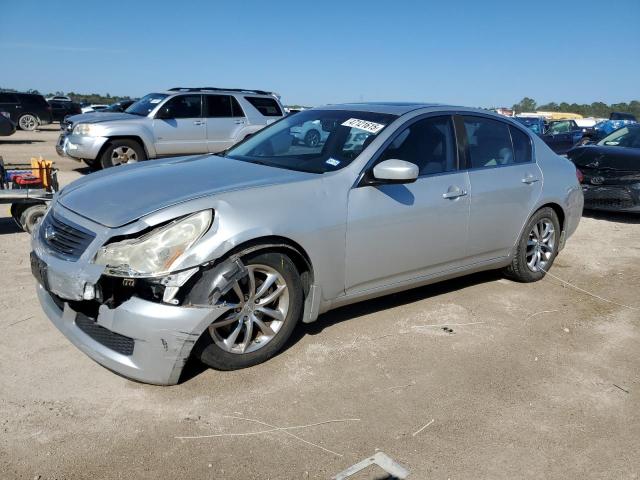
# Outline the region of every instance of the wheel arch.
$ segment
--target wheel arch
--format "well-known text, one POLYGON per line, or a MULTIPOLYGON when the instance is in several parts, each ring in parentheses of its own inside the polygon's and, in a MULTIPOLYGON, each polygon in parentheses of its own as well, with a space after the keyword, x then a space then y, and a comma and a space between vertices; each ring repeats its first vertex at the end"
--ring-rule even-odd
POLYGON ((563 208, 560 204, 553 202, 548 202, 541 205, 536 208, 532 213, 529 218, 535 214, 535 213, 543 208, 549 208, 553 209, 558 217, 561 232, 565 230, 565 222, 566 216, 565 212, 563 208))
POLYGON ((147 158, 152 158, 145 142, 141 136, 135 135, 110 135, 104 143, 100 149, 95 159, 97 162, 101 158, 105 151, 110 145, 113 141, 118 140, 129 140, 137 142, 143 149, 147 158))

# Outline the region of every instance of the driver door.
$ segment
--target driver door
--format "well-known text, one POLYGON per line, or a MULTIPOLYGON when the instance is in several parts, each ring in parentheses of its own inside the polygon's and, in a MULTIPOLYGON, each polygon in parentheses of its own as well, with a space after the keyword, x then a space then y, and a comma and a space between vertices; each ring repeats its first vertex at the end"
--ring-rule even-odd
POLYGON ((370 185, 362 184, 355 187, 349 192, 346 249, 346 294, 374 290, 395 284, 415 281, 420 278, 462 266, 466 263, 469 213, 469 193, 470 189, 468 173, 458 170, 458 150, 451 116, 439 116, 419 119, 400 131, 381 153, 375 163, 388 159, 406 160, 418 165, 420 173, 415 183, 370 185))
POLYGON ((202 116, 202 94, 187 94, 176 96, 167 101, 160 109, 153 121, 153 128, 155 148, 158 156, 207 153, 206 121, 202 116))

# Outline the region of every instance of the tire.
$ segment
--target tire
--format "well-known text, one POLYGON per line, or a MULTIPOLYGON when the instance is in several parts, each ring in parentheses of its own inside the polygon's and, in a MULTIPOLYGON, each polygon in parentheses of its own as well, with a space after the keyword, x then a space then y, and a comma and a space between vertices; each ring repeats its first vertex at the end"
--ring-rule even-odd
POLYGON ((39 120, 35 115, 31 114, 22 114, 18 119, 18 125, 21 130, 32 131, 36 130, 39 124, 39 120))
POLYGON ((83 159, 83 161, 87 166, 90 170, 95 171, 99 169, 101 165, 99 164, 101 163, 96 160, 86 159, 83 159))
POLYGON ((108 168, 122 164, 137 163, 135 162, 146 160, 146 154, 143 147, 136 140, 121 139, 123 140, 114 140, 109 143, 100 158, 100 164, 102 168, 108 168))
POLYGON ((218 304, 225 302, 237 305, 219 317, 207 328, 196 345, 193 353, 203 364, 218 370, 234 370, 250 367, 266 361, 278 353, 290 337, 302 313, 303 295, 300 277, 294 264, 288 256, 278 253, 263 253, 257 252, 241 259, 250 273, 238 282, 234 288, 219 300, 218 304), (258 306, 258 300, 253 297, 249 278, 252 274, 255 279, 253 291, 257 297, 266 300, 263 308, 258 306), (268 278, 267 274, 277 276, 276 280, 261 295, 260 286, 265 284, 268 278), (250 295, 242 307, 238 302, 240 293, 250 295), (276 320, 277 314, 284 320, 276 320), (247 342, 247 331, 251 336, 247 342), (269 315, 264 314, 265 311, 271 311, 269 315), (272 301, 267 300, 276 294, 272 301), (267 326, 264 330, 260 324, 267 326))
POLYGON ((34 230, 38 223, 44 216, 48 207, 44 204, 36 204, 28 207, 21 212, 19 221, 20 225, 27 233, 31 234, 34 230))
POLYGON ((504 271, 505 276, 513 280, 525 283, 534 282, 542 279, 553 264, 558 252, 558 248, 561 232, 557 214, 552 208, 546 207, 537 211, 528 221, 516 246, 512 262, 504 271))
POLYGON ((317 130, 313 129, 307 132, 304 138, 304 142, 306 146, 310 147, 314 147, 318 145, 320 142, 321 138, 320 134, 317 130))

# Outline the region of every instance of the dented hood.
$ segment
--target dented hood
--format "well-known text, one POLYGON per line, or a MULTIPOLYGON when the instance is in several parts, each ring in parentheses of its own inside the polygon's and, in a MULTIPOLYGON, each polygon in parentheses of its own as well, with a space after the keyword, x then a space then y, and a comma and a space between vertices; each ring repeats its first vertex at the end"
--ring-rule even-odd
POLYGON ((640 173, 640 149, 636 148, 612 146, 589 145, 571 149, 567 154, 568 158, 578 167, 582 169, 599 169, 624 172, 636 172, 640 173))
POLYGON ((84 217, 108 227, 118 227, 132 222, 148 214, 179 203, 232 190, 292 182, 306 179, 316 175, 307 173, 266 166, 210 155, 172 158, 167 160, 155 160, 111 168, 86 176, 70 184, 61 191, 58 200, 63 206, 84 217))

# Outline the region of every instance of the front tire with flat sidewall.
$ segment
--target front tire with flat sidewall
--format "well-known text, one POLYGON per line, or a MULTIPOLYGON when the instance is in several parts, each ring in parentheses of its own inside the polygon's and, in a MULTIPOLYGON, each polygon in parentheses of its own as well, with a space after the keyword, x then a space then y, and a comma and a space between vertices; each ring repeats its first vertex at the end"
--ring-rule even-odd
POLYGON ((123 164, 135 163, 141 161, 146 160, 146 154, 144 149, 136 140, 121 139, 123 140, 114 140, 110 142, 100 158, 100 164, 104 169, 123 164))
POLYGON ((301 316, 303 303, 303 291, 299 274, 292 260, 284 254, 274 252, 256 253, 245 256, 242 260, 250 274, 236 283, 224 300, 228 304, 234 304, 236 308, 231 308, 209 326, 194 348, 194 356, 207 366, 219 370, 234 370, 250 367, 266 361, 278 353, 286 344, 301 316))
POLYGON ((561 232, 558 217, 555 211, 548 206, 537 211, 528 221, 517 244, 512 262, 504 271, 505 276, 513 280, 526 283, 538 281, 543 278, 552 265, 557 255, 561 232))

